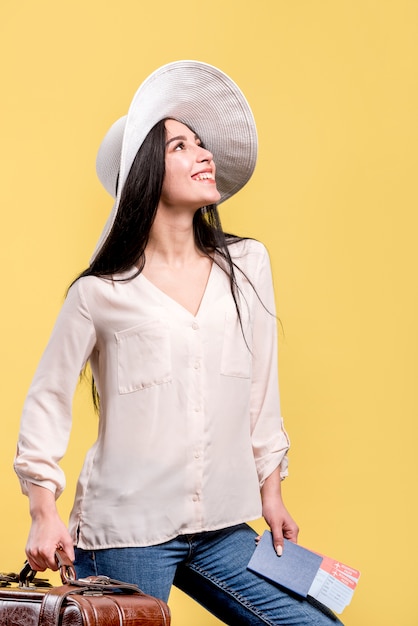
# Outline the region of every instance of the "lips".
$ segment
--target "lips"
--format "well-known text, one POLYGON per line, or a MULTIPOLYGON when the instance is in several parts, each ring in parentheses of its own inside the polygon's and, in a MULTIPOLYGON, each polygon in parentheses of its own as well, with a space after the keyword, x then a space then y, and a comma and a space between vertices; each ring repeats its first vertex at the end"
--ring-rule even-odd
POLYGON ((206 172, 201 172, 196 174, 192 176, 192 179, 196 181, 208 180, 215 181, 215 177, 211 171, 204 171, 206 172))

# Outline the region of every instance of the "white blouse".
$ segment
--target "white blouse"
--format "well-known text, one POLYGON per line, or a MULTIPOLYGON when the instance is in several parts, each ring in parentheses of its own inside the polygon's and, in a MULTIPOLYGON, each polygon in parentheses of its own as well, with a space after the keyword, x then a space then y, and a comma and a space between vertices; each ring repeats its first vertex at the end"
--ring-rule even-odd
POLYGON ((214 262, 198 314, 194 316, 141 275, 127 281, 107 280, 90 276, 79 279, 70 289, 32 383, 24 406, 15 467, 25 494, 26 480, 52 490, 58 498, 66 483, 59 462, 65 453, 71 428, 72 400, 81 370, 89 359, 100 397, 100 415, 97 442, 89 449, 80 475, 69 527, 75 544, 86 549, 151 545, 164 542, 178 535, 218 529, 261 517, 260 485, 280 465, 283 478, 287 473, 288 440, 281 418, 278 386, 276 320, 270 264, 264 245, 250 239, 230 245, 231 256, 253 284, 256 292, 238 269, 236 275, 241 292, 240 303, 243 326, 241 330, 226 274, 214 262))

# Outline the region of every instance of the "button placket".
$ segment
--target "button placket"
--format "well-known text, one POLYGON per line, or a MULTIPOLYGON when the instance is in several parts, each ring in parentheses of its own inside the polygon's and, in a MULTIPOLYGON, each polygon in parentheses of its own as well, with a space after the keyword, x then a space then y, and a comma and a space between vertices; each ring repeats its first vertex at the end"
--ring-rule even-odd
POLYGON ((191 451, 194 470, 194 487, 191 496, 192 501, 196 507, 195 512, 196 520, 200 520, 202 514, 201 501, 203 478, 203 458, 202 454, 204 434, 204 427, 202 377, 202 335, 200 326, 197 320, 193 320, 191 324, 191 341, 190 364, 193 372, 191 381, 190 392, 190 410, 192 441, 191 440, 192 447, 191 451))

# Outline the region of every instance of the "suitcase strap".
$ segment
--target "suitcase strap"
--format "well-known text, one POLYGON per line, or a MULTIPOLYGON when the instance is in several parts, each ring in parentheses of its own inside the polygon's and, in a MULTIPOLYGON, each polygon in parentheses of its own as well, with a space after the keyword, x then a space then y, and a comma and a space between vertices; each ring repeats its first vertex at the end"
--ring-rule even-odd
POLYGON ((40 611, 38 626, 59 626, 60 614, 61 607, 66 599, 72 592, 72 588, 56 587, 48 591, 45 595, 43 599, 40 611))

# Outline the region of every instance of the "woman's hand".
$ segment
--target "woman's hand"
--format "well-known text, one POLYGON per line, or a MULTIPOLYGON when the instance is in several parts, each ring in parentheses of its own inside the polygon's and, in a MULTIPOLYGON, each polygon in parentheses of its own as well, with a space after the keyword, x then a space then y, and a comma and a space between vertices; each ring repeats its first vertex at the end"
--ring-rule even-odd
POLYGON ((272 531, 273 540, 273 544, 278 555, 281 556, 283 552, 284 538, 296 543, 299 530, 297 525, 285 507, 280 497, 278 501, 263 505, 263 516, 272 531))
POLYGON ((277 468, 266 480, 261 490, 262 500, 262 510, 263 516, 272 531, 273 540, 273 544, 277 554, 281 556, 283 552, 284 542, 284 538, 296 543, 299 531, 298 526, 289 513, 284 505, 281 494, 281 489, 280 468, 277 468))
POLYGON ((56 508, 54 494, 47 489, 33 484, 32 483, 29 487, 30 508, 32 519, 32 523, 26 547, 26 554, 31 568, 36 571, 43 571, 48 568, 52 570, 57 570, 57 564, 54 556, 56 549, 63 549, 71 560, 75 558, 72 540, 67 528, 60 518, 56 508))

